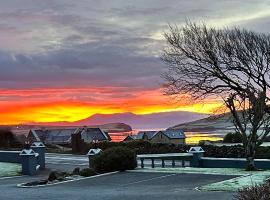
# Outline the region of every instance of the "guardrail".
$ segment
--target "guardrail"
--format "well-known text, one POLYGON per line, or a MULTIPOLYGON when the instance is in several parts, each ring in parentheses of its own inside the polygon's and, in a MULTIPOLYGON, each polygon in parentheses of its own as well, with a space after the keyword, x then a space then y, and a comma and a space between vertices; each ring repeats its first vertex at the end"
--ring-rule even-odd
MULTIPOLYGON (((179 153, 157 154, 151 154, 137 155, 137 160, 138 158, 141 162, 141 168, 144 168, 144 161, 147 160, 151 160, 151 167, 154 168, 155 166, 155 161, 157 160, 161 160, 163 169, 165 166, 165 161, 170 160, 172 161, 172 167, 175 167, 175 161, 178 160, 182 161, 182 167, 185 167, 185 161, 190 161, 190 167, 214 168, 245 168, 246 166, 246 159, 242 158, 221 158, 207 157, 203 157, 203 153, 204 153, 203 149, 200 147, 192 147, 189 151, 189 153, 179 153)), ((254 161, 256 166, 260 169, 270 169, 270 159, 255 159, 254 161)))
POLYGON ((161 160, 162 166, 163 169, 165 166, 165 161, 167 160, 171 160, 172 162, 172 167, 175 167, 175 161, 177 160, 182 161, 182 167, 186 166, 185 165, 185 161, 189 161, 192 163, 193 158, 193 154, 191 153, 171 153, 167 154, 151 154, 137 155, 137 158, 140 159, 141 163, 141 168, 144 168, 144 160, 151 160, 151 167, 154 168, 155 166, 155 161, 157 160, 161 160))

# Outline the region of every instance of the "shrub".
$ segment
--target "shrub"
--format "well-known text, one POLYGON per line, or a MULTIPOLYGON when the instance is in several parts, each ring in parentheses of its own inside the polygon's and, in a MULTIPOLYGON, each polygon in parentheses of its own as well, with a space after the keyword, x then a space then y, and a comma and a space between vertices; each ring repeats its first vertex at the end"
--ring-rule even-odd
MULTIPOLYGON (((109 149, 113 147, 117 147, 122 148, 120 147, 128 148, 132 150, 137 154, 151 154, 158 153, 156 154, 169 153, 184 153, 188 151, 192 145, 186 145, 178 144, 180 145, 172 144, 164 144, 152 143, 145 141, 135 140, 137 141, 119 142, 101 142, 96 144, 97 146, 95 147, 91 144, 87 144, 87 150, 84 151, 83 154, 87 153, 89 149, 94 148, 99 148, 103 150, 103 151, 109 149)), ((243 146, 239 145, 229 146, 221 146, 209 145, 205 143, 199 143, 205 151, 204 155, 207 157, 236 158, 245 158, 245 152, 243 146)), ((270 146, 261 146, 257 149, 255 157, 259 159, 270 159, 270 146)))
POLYGON ((94 167, 95 171, 102 173, 106 172, 119 171, 131 170, 136 168, 137 167, 137 163, 136 156, 135 152, 128 148, 124 147, 113 147, 104 151, 95 157, 94 157, 92 162, 94 167))
POLYGON ((66 176, 69 176, 69 173, 60 171, 54 171, 50 172, 50 173, 48 177, 48 181, 53 181, 57 180, 61 181, 64 180, 66 176))
POLYGON ((223 140, 224 143, 242 143, 243 139, 242 138, 242 134, 238 132, 234 132, 236 133, 230 133, 226 134, 223 140))
POLYGON ((238 200, 269 200, 270 198, 270 182, 269 180, 265 182, 267 183, 261 184, 263 185, 258 185, 247 188, 241 189, 239 190, 235 197, 238 200))
POLYGON ((74 168, 74 169, 72 173, 72 175, 80 175, 80 169, 81 168, 78 167, 74 168))
POLYGON ((93 170, 95 169, 89 168, 85 168, 81 170, 80 169, 79 175, 82 176, 87 177, 97 175, 97 173, 93 170))
POLYGON ((18 145, 18 141, 16 139, 14 134, 8 129, 0 129, 0 148, 4 148, 17 147, 18 145))

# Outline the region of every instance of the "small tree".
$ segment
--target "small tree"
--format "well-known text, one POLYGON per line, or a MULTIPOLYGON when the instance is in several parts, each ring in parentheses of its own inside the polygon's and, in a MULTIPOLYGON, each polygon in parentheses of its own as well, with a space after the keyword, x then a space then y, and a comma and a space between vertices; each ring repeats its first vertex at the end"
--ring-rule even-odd
POLYGON ((163 75, 166 82, 165 87, 165 91, 167 95, 177 95, 188 94, 196 100, 208 97, 213 97, 222 99, 232 115, 235 126, 238 132, 242 134, 244 148, 247 160, 247 170, 255 170, 254 159, 256 150, 262 143, 264 139, 270 132, 269 108, 268 104, 269 100, 268 93, 269 88, 270 64, 270 36, 266 34, 257 33, 238 28, 221 30, 213 28, 208 28, 205 24, 199 25, 192 23, 188 23, 182 27, 170 27, 170 31, 164 34, 168 44, 161 59, 168 65, 168 71, 163 75))

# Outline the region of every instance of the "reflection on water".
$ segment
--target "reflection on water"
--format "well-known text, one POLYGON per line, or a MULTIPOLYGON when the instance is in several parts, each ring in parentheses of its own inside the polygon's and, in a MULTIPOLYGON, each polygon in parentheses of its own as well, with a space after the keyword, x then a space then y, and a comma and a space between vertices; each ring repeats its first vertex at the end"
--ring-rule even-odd
MULTIPOLYGON (((198 144, 199 141, 204 140, 213 141, 217 141, 222 140, 223 136, 224 136, 223 134, 209 133, 191 132, 185 132, 186 138, 186 143, 189 144, 198 144)), ((111 133, 110 135, 112 139, 113 142, 119 142, 124 140, 125 138, 126 137, 132 133, 128 132, 126 132, 124 133, 111 133)), ((134 134, 133 132, 132 134, 134 134)))
POLYGON ((200 140, 201 141, 204 140, 213 141, 217 141, 222 140, 224 135, 222 134, 208 133, 192 132, 185 132, 186 138, 186 143, 189 144, 198 144, 200 140))

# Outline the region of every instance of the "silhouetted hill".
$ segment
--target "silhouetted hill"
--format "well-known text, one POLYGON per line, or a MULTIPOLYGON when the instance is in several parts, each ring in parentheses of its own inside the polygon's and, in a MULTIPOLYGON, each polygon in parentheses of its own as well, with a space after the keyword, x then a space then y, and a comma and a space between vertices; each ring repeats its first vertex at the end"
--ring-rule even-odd
POLYGON ((139 115, 131 113, 104 114, 96 114, 88 118, 76 122, 70 123, 73 125, 92 125, 97 124, 118 123, 123 123, 128 124, 134 129, 164 129, 169 127, 177 123, 182 122, 187 122, 192 121, 208 116, 208 115, 190 112, 176 111, 178 112, 167 112, 148 114, 143 115, 139 115))
POLYGON ((186 123, 182 123, 171 127, 169 128, 176 129, 182 129, 185 131, 193 131, 204 132, 213 131, 217 132, 218 131, 229 132, 234 131, 235 128, 233 123, 233 119, 230 113, 224 113, 226 114, 215 115, 205 118, 201 119, 186 123))

